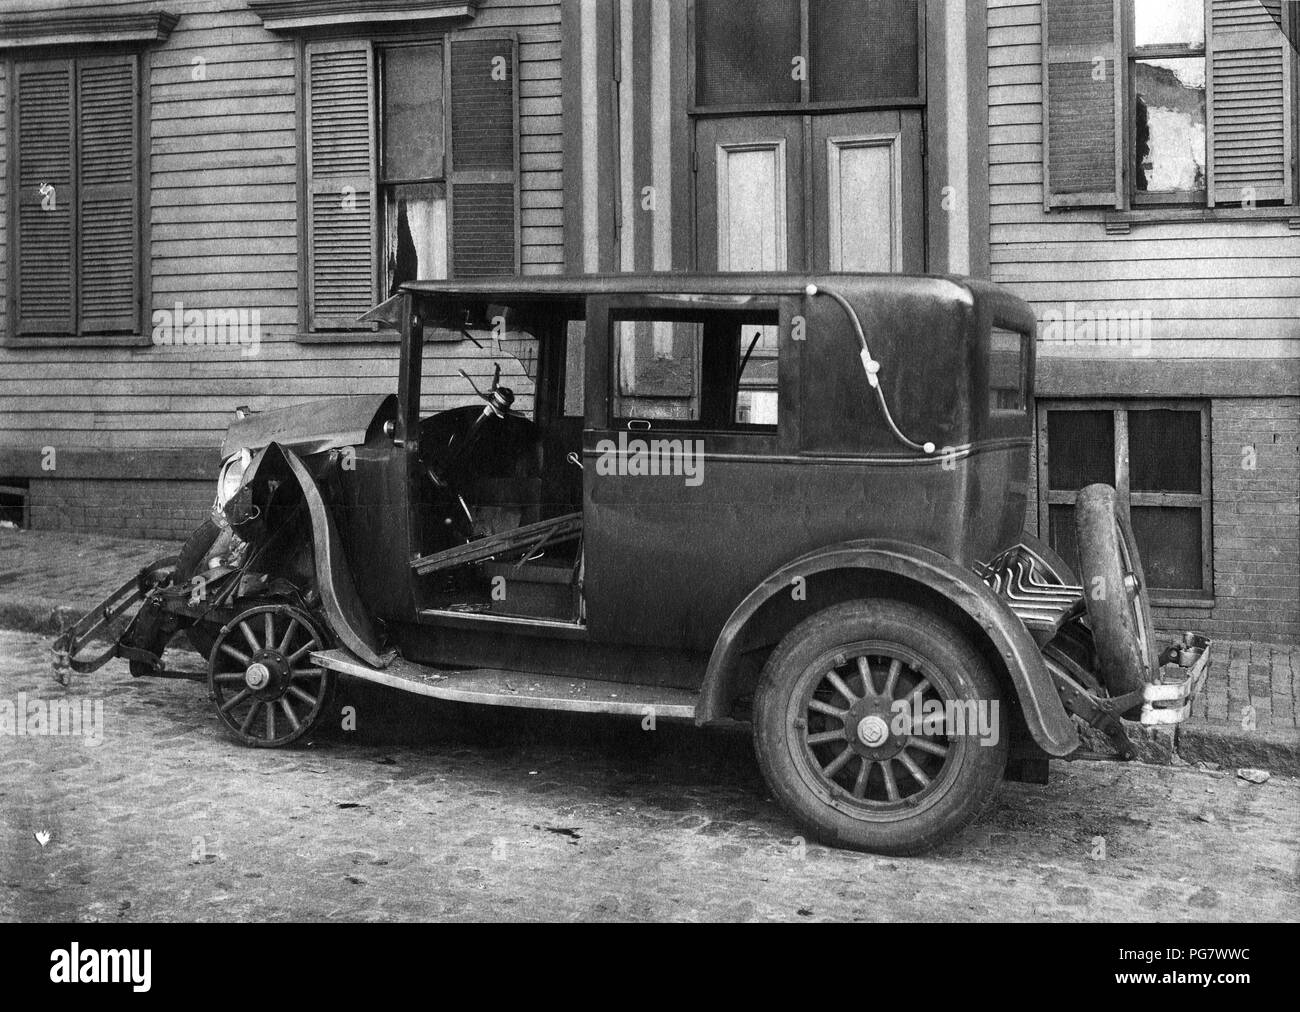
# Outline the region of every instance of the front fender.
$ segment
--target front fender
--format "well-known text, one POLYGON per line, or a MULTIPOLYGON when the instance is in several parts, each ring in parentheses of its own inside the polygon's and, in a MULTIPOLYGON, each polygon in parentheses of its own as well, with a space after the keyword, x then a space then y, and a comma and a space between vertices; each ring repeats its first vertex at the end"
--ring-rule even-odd
POLYGON ((1080 746, 1076 730, 1057 693, 1034 639, 1008 606, 974 574, 931 549, 883 540, 863 540, 822 548, 791 562, 770 576, 743 600, 727 621, 712 652, 701 691, 696 723, 703 724, 726 716, 730 708, 730 676, 739 661, 743 633, 750 620, 777 594, 788 593, 794 581, 833 571, 856 570, 885 574, 916 584, 943 597, 978 625, 1004 664, 1016 692, 1028 728, 1036 743, 1051 756, 1064 757, 1080 746))
POLYGON ((360 599, 339 533, 322 494, 306 465, 294 451, 273 442, 258 455, 249 470, 250 482, 267 471, 279 472, 281 463, 298 485, 308 510, 313 536, 313 557, 324 611, 331 627, 342 643, 355 655, 373 667, 385 667, 385 661, 380 654, 380 642, 368 612, 360 599))

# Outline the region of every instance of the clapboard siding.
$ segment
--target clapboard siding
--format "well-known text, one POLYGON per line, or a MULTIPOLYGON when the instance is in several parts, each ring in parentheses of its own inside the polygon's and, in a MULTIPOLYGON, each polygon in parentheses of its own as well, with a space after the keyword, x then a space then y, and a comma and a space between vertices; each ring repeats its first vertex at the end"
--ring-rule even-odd
MULTIPOLYGON (((1300 234, 1283 221, 1236 220, 1134 224, 1128 235, 1107 235, 1105 228, 1106 212, 1092 210, 1043 212, 1043 98, 1040 2, 989 0, 988 21, 990 209, 992 277, 1031 302, 1041 316, 1072 301, 1079 309, 1097 310, 1120 305, 1130 312, 1152 312, 1153 354, 1176 358, 1300 355, 1300 234)), ((1086 354, 1087 349, 1056 346, 1044 350, 1048 354, 1086 354)))
MULTIPOLYGON (((396 389, 396 348, 390 344, 300 343, 306 325, 300 317, 299 139, 296 42, 271 33, 237 0, 168 0, 166 4, 129 2, 114 5, 123 11, 165 8, 181 16, 168 41, 153 49, 141 71, 150 95, 147 146, 149 309, 245 307, 260 313, 262 343, 256 357, 221 348, 98 347, 0 348, 0 447, 154 448, 216 445, 239 403, 258 409, 347 393, 385 393, 396 389), (202 58, 205 80, 193 80, 195 60, 202 58)), ((524 273, 560 273, 564 266, 559 0, 482 0, 470 30, 516 32, 519 42, 522 261, 524 273)), ((456 370, 462 366, 477 380, 491 380, 490 354, 431 347, 424 402, 428 412, 474 399, 456 370)), ((0 76, 0 167, 7 158, 7 78, 0 76)), ((50 10, 53 0, 12 0, 8 8, 50 10)), ((513 377, 524 410, 531 408, 526 379, 513 377)), ((0 239, 0 283, 6 282, 10 253, 0 239)), ((103 0, 67 0, 60 8, 102 7, 103 0)), ((0 199, 0 238, 4 231, 8 200, 0 199)), ((0 171, 0 198, 7 177, 0 171)))
MULTIPOLYGON (((7 62, 0 61, 0 296, 7 301, 9 297, 9 266, 10 256, 8 247, 9 201, 8 178, 9 174, 8 153, 10 126, 9 121, 9 66, 7 62)), ((4 335, 8 326, 7 313, 0 310, 0 336, 4 335)), ((3 365, 0 365, 0 381, 4 375, 3 365)), ((0 348, 0 356, 4 354, 4 349, 0 348)))

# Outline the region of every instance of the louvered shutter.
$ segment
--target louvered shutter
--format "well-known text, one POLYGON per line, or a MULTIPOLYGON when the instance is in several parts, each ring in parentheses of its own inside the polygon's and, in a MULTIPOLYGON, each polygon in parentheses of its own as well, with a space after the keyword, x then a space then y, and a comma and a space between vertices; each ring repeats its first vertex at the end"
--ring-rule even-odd
POLYGON ((1045 97, 1044 153, 1045 167, 1045 204, 1046 208, 1097 206, 1123 208, 1125 202, 1123 142, 1123 82, 1122 23, 1119 0, 1043 0, 1043 74, 1045 97))
POLYGON ((375 306, 377 288, 374 61, 369 42, 349 40, 309 43, 306 49, 308 124, 308 244, 310 255, 308 303, 313 331, 370 329, 356 320, 375 306))
POLYGON ((517 274, 519 269, 518 210, 518 123, 517 74, 514 39, 454 35, 450 43, 450 185, 452 248, 452 276, 458 278, 517 274))
POLYGON ((1207 44, 1208 77, 1207 93, 1209 133, 1209 203, 1214 204, 1280 200, 1291 204, 1293 192, 1291 153, 1294 145, 1291 111, 1295 87, 1290 74, 1291 55, 1287 39, 1279 27, 1283 14, 1281 0, 1209 0, 1210 23, 1207 44))
POLYGON ((73 127, 74 64, 69 60, 15 64, 14 78, 17 172, 17 334, 67 336, 74 334, 74 252, 73 127), (43 195, 42 187, 54 187, 43 195))
POLYGON ((81 59, 77 69, 77 113, 79 144, 79 195, 78 238, 79 327, 81 333, 135 333, 139 316, 139 207, 136 59, 132 57, 81 59))

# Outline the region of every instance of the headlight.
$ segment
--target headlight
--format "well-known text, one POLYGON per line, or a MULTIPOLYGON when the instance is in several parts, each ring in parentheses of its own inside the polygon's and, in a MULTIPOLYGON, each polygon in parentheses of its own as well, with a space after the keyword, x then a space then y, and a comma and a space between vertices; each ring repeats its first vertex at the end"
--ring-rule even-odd
POLYGON ((216 503, 216 509, 221 512, 241 488, 244 476, 251 462, 251 454, 246 448, 226 460, 223 464, 219 474, 216 503))

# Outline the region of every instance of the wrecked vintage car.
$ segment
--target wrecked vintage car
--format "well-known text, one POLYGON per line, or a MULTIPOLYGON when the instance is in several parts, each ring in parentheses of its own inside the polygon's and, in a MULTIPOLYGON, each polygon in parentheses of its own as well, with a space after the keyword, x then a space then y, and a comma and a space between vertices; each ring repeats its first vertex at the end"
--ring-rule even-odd
POLYGON ((123 656, 135 675, 167 675, 165 649, 181 633, 207 660, 206 682, 219 718, 234 739, 254 747, 288 746, 336 719, 329 702, 341 676, 454 702, 625 715, 635 732, 659 719, 750 722, 759 765, 774 794, 806 831, 834 845, 911 854, 950 838, 988 806, 1002 778, 1046 783, 1049 758, 1080 757, 1085 726, 1120 759, 1135 754, 1124 717, 1149 726, 1181 722, 1206 676, 1210 643, 1192 633, 1158 650, 1136 544, 1123 507, 1109 486, 1081 489, 1076 507, 1078 571, 1024 530, 1032 432, 1036 321, 1029 306, 989 284, 935 276, 657 275, 411 283, 368 318, 401 334, 397 391, 255 413, 241 410, 226 434, 213 514, 178 554, 138 574, 56 643, 56 662, 66 675, 123 656), (426 394, 446 398, 461 389, 469 405, 427 412, 426 394))

